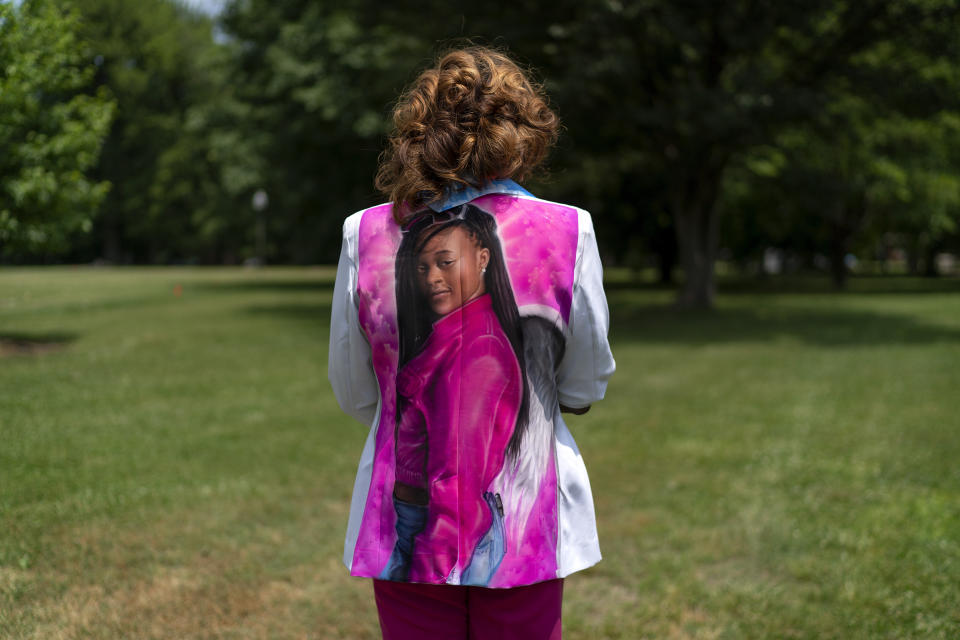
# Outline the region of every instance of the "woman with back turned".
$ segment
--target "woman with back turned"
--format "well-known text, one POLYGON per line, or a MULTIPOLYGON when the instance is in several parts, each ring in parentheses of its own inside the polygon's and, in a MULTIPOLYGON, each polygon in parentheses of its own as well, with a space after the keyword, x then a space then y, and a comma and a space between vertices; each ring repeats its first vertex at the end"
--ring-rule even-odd
POLYGON ((560 412, 583 413, 602 396, 615 365, 607 341, 608 316, 597 247, 589 214, 577 208, 538 199, 517 184, 539 165, 556 138, 557 122, 541 91, 507 55, 481 46, 449 51, 421 75, 397 105, 389 147, 383 154, 376 184, 391 202, 353 214, 346 220, 332 311, 329 376, 341 408, 371 428, 358 468, 343 559, 353 575, 372 578, 384 638, 559 638, 563 577, 600 561, 592 498, 585 468, 560 412))

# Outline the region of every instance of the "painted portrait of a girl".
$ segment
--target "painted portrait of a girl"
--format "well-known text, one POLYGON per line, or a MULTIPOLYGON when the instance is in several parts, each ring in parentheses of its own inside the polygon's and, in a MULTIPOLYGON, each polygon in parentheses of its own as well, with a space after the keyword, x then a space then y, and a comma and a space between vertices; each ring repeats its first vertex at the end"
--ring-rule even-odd
POLYGON ((511 443, 519 442, 527 422, 527 394, 521 324, 493 216, 468 203, 445 212, 424 214, 407 225, 397 254, 396 269, 400 354, 397 380, 396 471, 393 497, 397 518, 397 543, 382 576, 394 580, 416 580, 454 574, 462 584, 487 585, 505 553, 503 498, 492 489, 511 443), (463 456, 469 456, 470 475, 459 472, 463 456), (460 429, 449 428, 453 418, 459 422, 460 429))

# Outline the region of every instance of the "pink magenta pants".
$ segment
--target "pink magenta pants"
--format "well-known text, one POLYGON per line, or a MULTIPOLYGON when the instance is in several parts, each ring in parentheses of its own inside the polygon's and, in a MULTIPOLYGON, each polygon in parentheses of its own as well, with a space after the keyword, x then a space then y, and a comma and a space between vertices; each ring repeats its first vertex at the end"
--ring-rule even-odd
POLYGON ((563 579, 555 579, 526 586, 498 589, 470 586, 439 585, 395 582, 374 579, 374 592, 384 640, 556 640, 561 640, 561 610, 563 579))

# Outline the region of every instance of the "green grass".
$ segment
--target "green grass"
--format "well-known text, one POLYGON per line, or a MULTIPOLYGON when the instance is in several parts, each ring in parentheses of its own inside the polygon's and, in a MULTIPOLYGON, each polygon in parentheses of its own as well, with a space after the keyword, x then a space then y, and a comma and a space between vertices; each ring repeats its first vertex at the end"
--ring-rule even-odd
MULTIPOLYGON (((567 580, 564 619, 566 638, 957 638, 960 628, 960 282, 855 278, 848 293, 833 294, 823 280, 807 279, 724 283, 716 310, 703 315, 673 311, 671 291, 631 283, 628 274, 610 272, 612 335, 618 370, 603 401, 587 415, 568 419, 591 473, 605 561, 567 580)), ((340 561, 349 497, 365 430, 339 413, 326 382, 326 345, 333 269, 40 268, 0 270, 0 338, 47 341, 47 351, 0 357, 0 638, 374 638, 378 630, 369 581, 349 578, 340 561)))

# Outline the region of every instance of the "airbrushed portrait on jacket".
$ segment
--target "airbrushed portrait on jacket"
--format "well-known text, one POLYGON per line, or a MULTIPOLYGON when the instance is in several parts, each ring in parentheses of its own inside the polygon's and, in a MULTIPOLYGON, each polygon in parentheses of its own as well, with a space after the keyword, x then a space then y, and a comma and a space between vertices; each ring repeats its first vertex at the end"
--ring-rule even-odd
POLYGON ((489 586, 509 549, 522 544, 531 516, 544 523, 555 546, 556 523, 554 479, 542 493, 543 481, 553 469, 553 415, 558 405, 553 380, 565 344, 558 321, 532 307, 521 317, 494 216, 469 203, 441 212, 426 212, 405 224, 395 263, 399 356, 396 389, 395 441, 396 461, 392 497, 396 518, 396 543, 379 577, 399 581, 448 582, 489 586))

